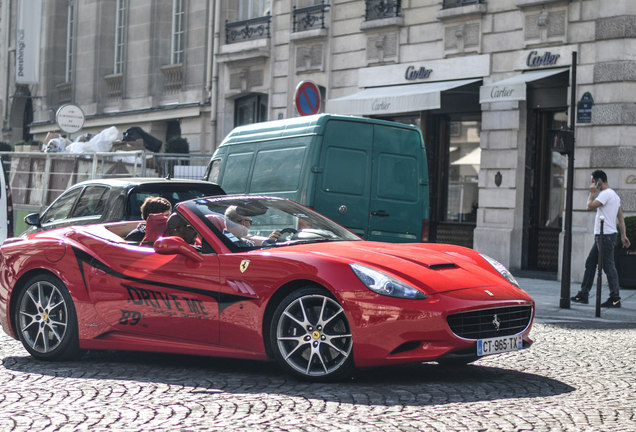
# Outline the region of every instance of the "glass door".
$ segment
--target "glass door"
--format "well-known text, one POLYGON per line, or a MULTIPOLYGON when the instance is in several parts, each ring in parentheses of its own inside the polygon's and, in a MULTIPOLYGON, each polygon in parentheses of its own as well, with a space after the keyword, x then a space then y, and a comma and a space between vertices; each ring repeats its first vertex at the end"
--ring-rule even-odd
POLYGON ((567 171, 567 157, 551 149, 548 137, 550 129, 558 129, 567 125, 567 114, 566 110, 552 111, 536 110, 533 116, 534 127, 531 132, 529 156, 530 168, 528 173, 528 183, 530 187, 526 204, 527 231, 526 235, 527 245, 526 268, 533 270, 556 272, 558 268, 559 234, 562 230, 565 198, 565 186, 567 171))

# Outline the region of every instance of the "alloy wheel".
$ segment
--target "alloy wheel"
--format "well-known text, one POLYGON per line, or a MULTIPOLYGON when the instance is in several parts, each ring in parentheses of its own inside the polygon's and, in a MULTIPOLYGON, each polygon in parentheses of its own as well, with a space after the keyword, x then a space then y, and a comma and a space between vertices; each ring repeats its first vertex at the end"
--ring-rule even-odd
POLYGON ((18 328, 24 342, 33 350, 38 353, 47 354, 58 348, 63 341, 69 324, 68 308, 64 297, 56 285, 44 280, 40 280, 28 286, 20 302, 18 312, 18 328))
POLYGON ((325 295, 319 294, 303 295, 291 301, 284 309, 278 318, 276 330, 276 341, 280 355, 286 364, 297 373, 306 377, 326 377, 337 373, 351 363, 352 337, 348 322, 343 309, 336 301, 325 295))

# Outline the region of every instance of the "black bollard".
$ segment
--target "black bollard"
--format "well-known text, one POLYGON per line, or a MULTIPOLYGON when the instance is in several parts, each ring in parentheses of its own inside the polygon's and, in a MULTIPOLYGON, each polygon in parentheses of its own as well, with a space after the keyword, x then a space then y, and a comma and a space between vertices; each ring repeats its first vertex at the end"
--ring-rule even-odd
POLYGON ((604 221, 604 217, 600 215, 600 231, 598 247, 598 276, 597 280, 596 301, 596 310, 595 317, 601 317, 601 296, 602 280, 603 258, 603 237, 604 221))

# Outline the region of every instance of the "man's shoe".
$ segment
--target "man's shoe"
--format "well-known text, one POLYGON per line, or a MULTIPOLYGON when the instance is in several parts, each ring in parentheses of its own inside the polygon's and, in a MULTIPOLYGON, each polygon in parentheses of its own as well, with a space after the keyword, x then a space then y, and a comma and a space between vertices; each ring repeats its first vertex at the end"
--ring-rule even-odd
POLYGON ((587 304, 589 303, 588 298, 580 294, 575 295, 577 296, 571 297, 571 301, 575 302, 576 303, 587 304))
POLYGON ((621 306, 621 301, 620 299, 616 300, 610 298, 608 300, 601 304, 601 307, 612 308, 620 308, 621 306))

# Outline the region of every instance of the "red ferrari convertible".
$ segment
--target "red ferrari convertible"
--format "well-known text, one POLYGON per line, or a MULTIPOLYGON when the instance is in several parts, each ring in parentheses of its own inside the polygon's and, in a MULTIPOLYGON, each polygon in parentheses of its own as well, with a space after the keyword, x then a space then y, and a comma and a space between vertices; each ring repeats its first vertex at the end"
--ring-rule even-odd
POLYGON ((253 196, 228 196, 196 199, 180 203, 176 210, 180 236, 171 236, 167 230, 151 247, 127 243, 123 238, 138 222, 131 221, 62 228, 7 240, 0 249, 0 324, 8 334, 20 340, 33 357, 45 360, 75 359, 86 349, 151 351, 264 360, 274 358, 293 375, 310 380, 338 380, 350 374, 353 368, 426 361, 468 363, 487 355, 520 350, 531 346, 529 334, 534 314, 534 302, 502 264, 473 250, 445 244, 394 244, 367 242, 310 209, 285 199, 253 196))

